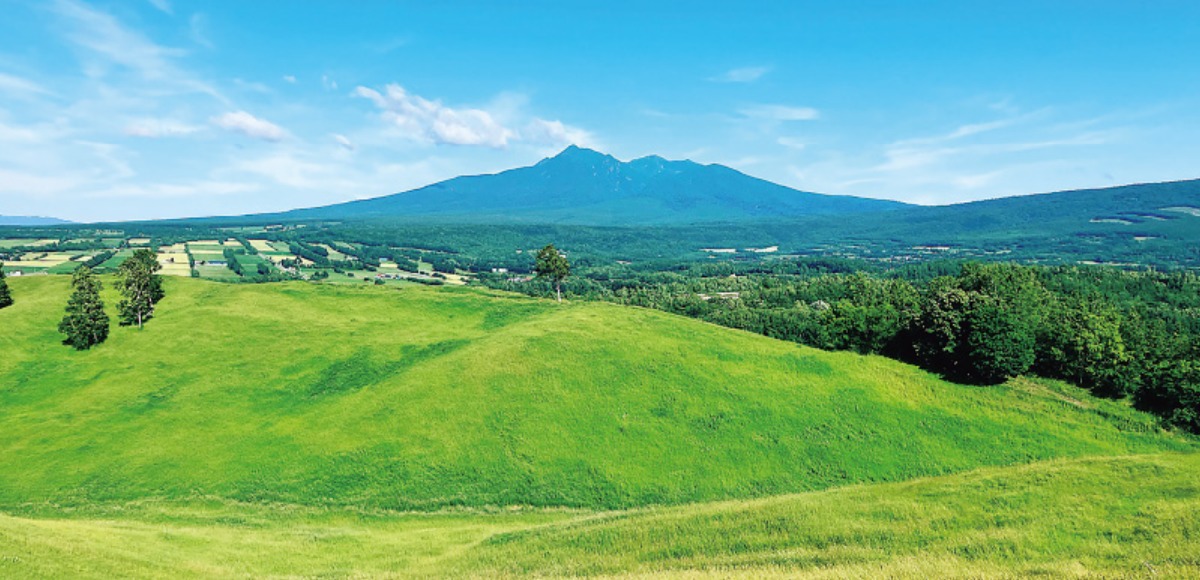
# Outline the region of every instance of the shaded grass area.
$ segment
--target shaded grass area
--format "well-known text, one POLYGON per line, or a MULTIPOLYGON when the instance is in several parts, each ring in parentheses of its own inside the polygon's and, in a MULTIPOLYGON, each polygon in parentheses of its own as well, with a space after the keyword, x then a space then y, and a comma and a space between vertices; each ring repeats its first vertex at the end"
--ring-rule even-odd
MULTIPOLYGON (((12 278, 16 305, 0 312, 0 482, 0 509, 19 514, 48 504, 67 506, 204 495, 241 501, 409 510, 516 505, 608 509, 773 495, 865 482, 887 482, 1064 456, 1107 455, 1194 449, 1193 440, 1161 431, 1151 417, 1056 382, 1018 380, 992 389, 957 385, 888 359, 819 351, 653 311, 597 303, 563 304, 465 288, 390 288, 306 284, 228 285, 183 278, 166 279, 167 297, 146 329, 114 328, 110 341, 86 353, 64 347, 55 328, 68 294, 65 277, 12 278)), ((118 299, 110 287, 105 294, 111 312, 118 299)))
POLYGON ((887 484, 864 485, 764 499, 594 513, 553 510, 474 510, 421 514, 234 503, 212 499, 83 506, 19 517, 0 515, 0 577, 154 578, 299 576, 436 577, 585 576, 850 577, 1194 577, 1200 573, 1200 454, 1160 454, 1142 456, 1059 460, 887 484))

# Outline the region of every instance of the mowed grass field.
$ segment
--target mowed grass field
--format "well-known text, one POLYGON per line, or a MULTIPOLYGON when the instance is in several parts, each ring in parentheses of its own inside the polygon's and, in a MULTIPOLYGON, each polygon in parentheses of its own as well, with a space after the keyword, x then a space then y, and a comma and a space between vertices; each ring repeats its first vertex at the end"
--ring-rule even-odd
MULTIPOLYGON (((145 330, 115 327, 109 342, 82 354, 63 346, 55 328, 69 293, 66 277, 10 278, 16 303, 0 318, 0 532, 0 570, 19 575, 375 575, 426 570, 428 574, 613 574, 676 571, 763 573, 834 570, 864 575, 883 570, 919 574, 926 568, 1024 571, 1133 570, 1152 548, 1166 555, 1147 563, 1161 570, 1194 570, 1179 550, 1195 545, 1196 488, 1182 484, 1200 476, 1193 439, 1160 430, 1151 417, 1060 383, 1020 379, 989 388, 956 385, 888 359, 819 351, 657 312, 597 303, 562 304, 468 288, 383 287, 311 284, 231 285, 181 278, 166 279, 167 297, 145 330), (1068 495, 1088 491, 1089 502, 1067 502, 1068 495)), ((118 296, 105 290, 111 314, 118 296)))

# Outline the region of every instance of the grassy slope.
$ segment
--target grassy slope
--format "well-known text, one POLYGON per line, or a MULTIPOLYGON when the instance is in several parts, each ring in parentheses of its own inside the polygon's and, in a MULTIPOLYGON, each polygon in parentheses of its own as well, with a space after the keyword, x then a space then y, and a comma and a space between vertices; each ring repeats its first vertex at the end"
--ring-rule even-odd
POLYGON ((1191 454, 1060 460, 1018 467, 988 468, 964 474, 890 484, 866 485, 761 500, 728 502, 614 514, 493 536, 451 567, 470 574, 605 574, 692 570, 732 570, 751 575, 805 571, 833 577, 1035 575, 1067 576, 1088 573, 1122 576, 1194 577, 1200 570, 1200 455, 1191 454))
POLYGON ((202 496, 238 500, 406 509, 520 504, 604 509, 769 495, 860 482, 892 481, 1052 457, 1145 452, 1191 448, 1191 443, 1157 432, 1151 420, 1116 403, 1094 400, 1066 387, 1022 381, 991 389, 954 385, 887 359, 827 353, 650 311, 594 303, 562 305, 464 289, 404 289, 310 285, 235 286, 170 278, 159 316, 143 331, 117 328, 107 344, 80 354, 60 345, 54 328, 67 294, 65 277, 12 279, 17 305, 0 313, 0 509, 15 513, 49 502, 66 506, 202 496))
POLYGON ((212 500, 165 504, 150 502, 48 518, 0 516, 0 577, 92 577, 435 576, 493 577, 515 575, 673 574, 760 577, 1029 577, 1034 576, 1195 577, 1200 571, 1200 486, 1200 454, 1164 454, 1123 457, 1059 460, 887 484, 863 485, 782 497, 597 514, 557 512, 402 514, 363 513, 290 506, 237 505, 212 500))

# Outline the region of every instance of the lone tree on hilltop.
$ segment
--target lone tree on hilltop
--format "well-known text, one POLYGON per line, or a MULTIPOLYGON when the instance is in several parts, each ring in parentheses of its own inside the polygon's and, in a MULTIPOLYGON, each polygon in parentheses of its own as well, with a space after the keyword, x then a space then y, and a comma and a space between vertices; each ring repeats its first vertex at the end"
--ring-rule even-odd
POLYGON ((118 269, 118 277, 123 298, 119 305, 121 326, 137 325, 139 329, 143 328, 145 321, 151 318, 156 304, 163 296, 161 277, 155 273, 161 269, 155 253, 149 250, 143 249, 134 252, 133 256, 121 264, 118 269))
POLYGON ((67 305, 66 314, 57 329, 68 336, 64 342, 79 350, 86 350, 105 341, 109 332, 109 318, 104 309, 104 305, 99 295, 102 285, 86 265, 75 271, 72 281, 74 291, 67 305))
POLYGON ((537 253, 534 271, 538 278, 545 278, 551 281, 555 288, 558 302, 562 301, 561 282, 570 275, 570 266, 565 256, 551 244, 549 244, 537 253))
POLYGON ((10 306, 14 303, 7 283, 3 269, 4 264, 0 261, 0 309, 10 306))

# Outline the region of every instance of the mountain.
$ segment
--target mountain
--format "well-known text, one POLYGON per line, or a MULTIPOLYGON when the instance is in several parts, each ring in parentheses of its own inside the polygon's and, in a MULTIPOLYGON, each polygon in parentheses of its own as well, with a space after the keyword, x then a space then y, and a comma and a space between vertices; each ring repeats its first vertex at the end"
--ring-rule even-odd
POLYGON ((1015 196, 941 206, 910 207, 887 217, 878 216, 871 221, 890 222, 896 230, 922 231, 936 235, 977 234, 983 231, 1002 230, 1009 235, 1021 232, 1050 233, 1072 230, 1122 229, 1134 232, 1178 223, 1200 234, 1200 179, 1168 182, 1136 184, 1112 187, 1015 196))
POLYGON ((0 226, 46 226, 65 225, 75 223, 70 221, 47 217, 29 216, 8 216, 0 215, 0 226))
POLYGON ((721 165, 667 160, 655 155, 625 162, 597 151, 571 146, 556 156, 530 166, 489 175, 459 177, 414 190, 382 197, 262 216, 277 219, 434 218, 444 220, 483 223, 548 223, 593 225, 662 225, 869 212, 906 207, 898 202, 847 196, 826 195, 804 192, 752 177, 721 165))

